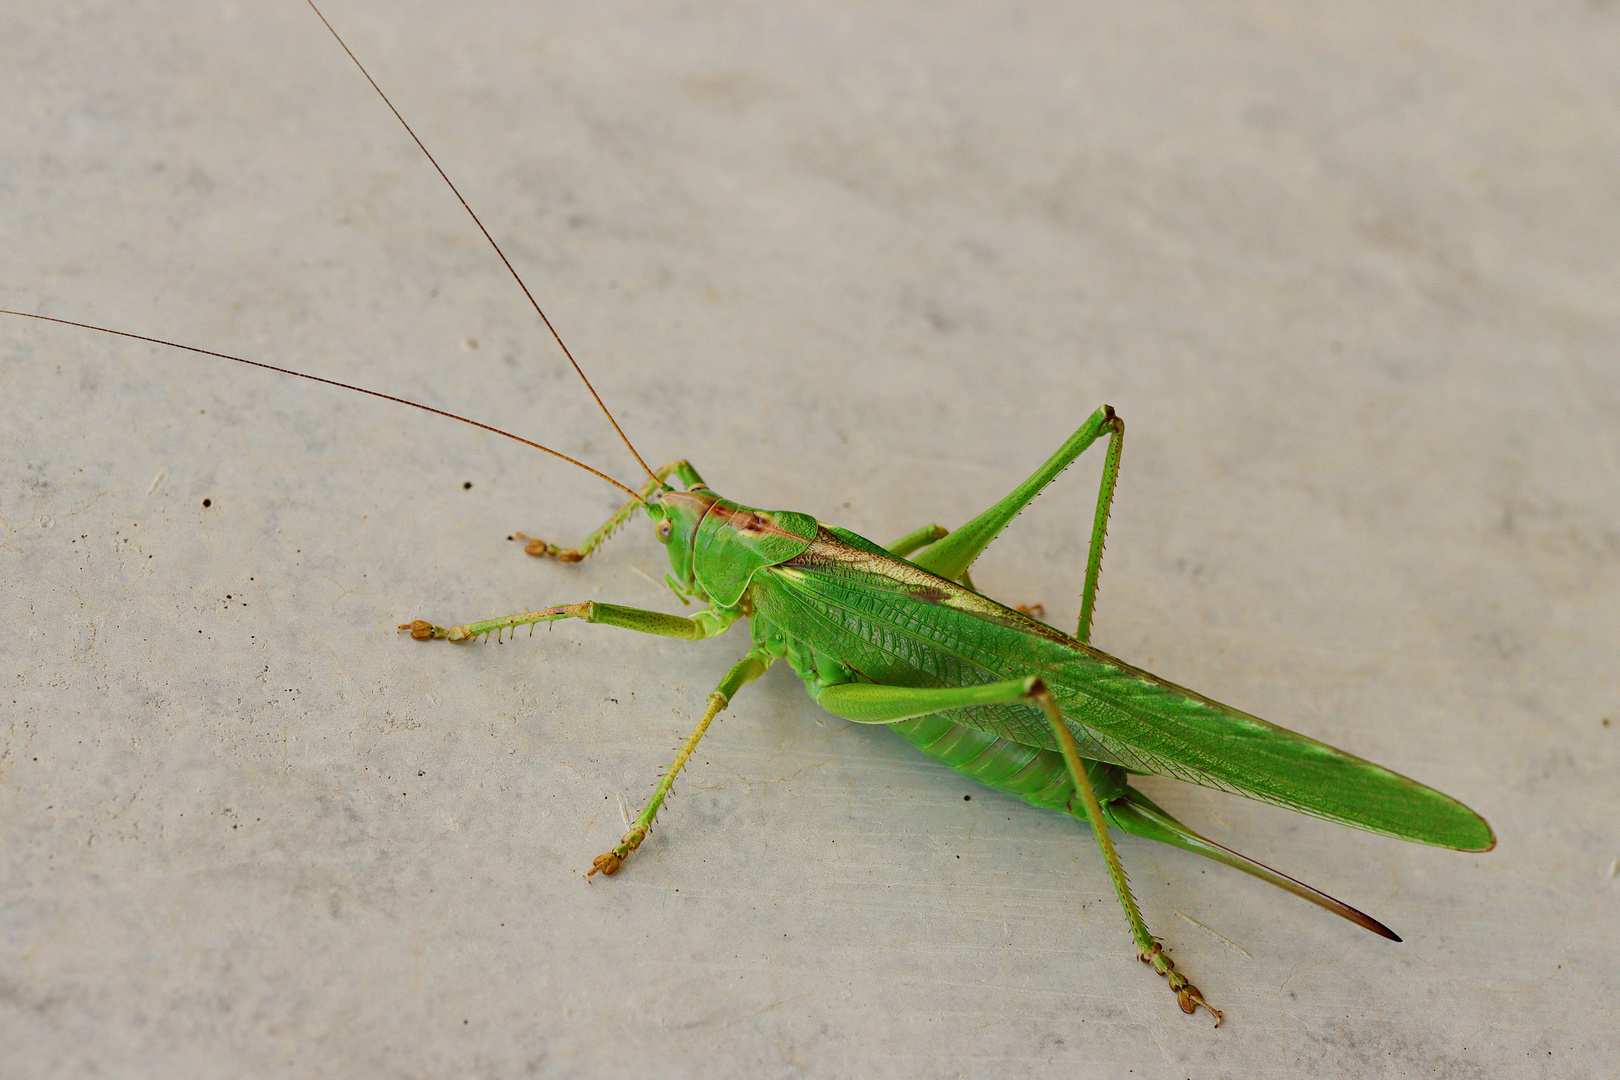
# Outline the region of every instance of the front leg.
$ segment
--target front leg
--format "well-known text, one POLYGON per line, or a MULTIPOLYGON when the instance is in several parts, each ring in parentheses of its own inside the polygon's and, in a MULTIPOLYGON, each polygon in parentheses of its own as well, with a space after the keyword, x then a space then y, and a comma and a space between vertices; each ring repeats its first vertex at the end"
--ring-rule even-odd
POLYGON ((443 639, 458 643, 470 641, 494 631, 499 634, 517 627, 573 618, 661 636, 690 640, 702 640, 718 636, 740 617, 740 611, 706 609, 689 618, 648 610, 594 602, 563 605, 446 628, 420 619, 398 626, 400 632, 409 632, 415 640, 443 639))
POLYGON ((705 486, 701 478, 687 460, 682 459, 661 465, 642 487, 635 498, 624 504, 600 527, 593 532, 577 548, 565 548, 541 539, 530 537, 520 532, 514 533, 511 538, 525 542, 525 553, 535 556, 555 558, 564 563, 580 562, 591 554, 607 539, 627 522, 636 509, 664 487, 666 481, 673 474, 689 489, 705 486))

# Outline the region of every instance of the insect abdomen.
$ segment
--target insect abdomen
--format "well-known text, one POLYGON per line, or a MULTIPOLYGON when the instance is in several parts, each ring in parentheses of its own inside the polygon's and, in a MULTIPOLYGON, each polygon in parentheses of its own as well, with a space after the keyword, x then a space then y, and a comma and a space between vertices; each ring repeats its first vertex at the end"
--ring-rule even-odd
POLYGON ((890 724, 889 728, 930 757, 977 782, 1040 807, 1073 813, 1070 804, 1075 792, 1059 753, 1015 742, 958 723, 941 713, 890 724))

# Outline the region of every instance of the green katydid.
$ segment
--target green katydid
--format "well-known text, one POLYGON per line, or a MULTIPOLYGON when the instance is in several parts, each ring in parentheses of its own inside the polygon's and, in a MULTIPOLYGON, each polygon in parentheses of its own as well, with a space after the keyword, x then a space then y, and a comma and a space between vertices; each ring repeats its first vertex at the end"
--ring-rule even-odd
POLYGON ((618 845, 595 860, 591 873, 613 874, 644 840, 672 783, 712 721, 742 687, 785 659, 823 709, 854 722, 888 725, 924 753, 983 784, 1090 822, 1142 959, 1167 978, 1184 1012, 1203 1004, 1220 1023, 1220 1015, 1172 964, 1141 918, 1107 826, 1193 851, 1272 883, 1389 939, 1401 939, 1372 917, 1192 831, 1128 783, 1129 773, 1160 773, 1402 839, 1468 851, 1488 850, 1495 840, 1485 820, 1452 798, 1371 763, 1159 679, 1088 645, 1107 519, 1119 467, 1124 422, 1104 405, 1038 470, 1003 499, 954 532, 929 524, 884 547, 800 512, 756 510, 716 495, 685 460, 654 470, 634 498, 575 550, 534 540, 528 550, 575 563, 589 555, 639 508, 647 513, 671 563, 668 585, 679 595, 708 605, 691 618, 594 602, 569 604, 447 628, 420 619, 400 627, 416 638, 466 642, 521 626, 572 618, 668 637, 701 640, 719 635, 740 619, 749 620, 754 646, 722 679, 647 804, 618 845), (1072 637, 973 591, 967 568, 1019 511, 1090 445, 1106 435, 1109 443, 1092 530, 1079 625, 1072 637))
POLYGON ((1141 958, 1167 979, 1184 1012, 1202 1005, 1220 1022, 1221 1015, 1167 958, 1136 908, 1108 827, 1193 851, 1258 877, 1395 941, 1397 935, 1359 911, 1199 835, 1157 806, 1129 782, 1130 773, 1158 773, 1399 838, 1466 851, 1488 851, 1495 839, 1484 819, 1451 798, 1378 766, 1182 689, 1089 646, 1104 536, 1120 463, 1124 422, 1105 405, 1092 414, 1052 457, 1007 496, 955 531, 928 524, 883 547, 801 513, 756 510, 721 497, 683 460, 653 470, 631 449, 648 478, 635 490, 547 447, 523 440, 619 486, 631 499, 576 549, 534 540, 530 553, 580 562, 641 508, 670 559, 669 584, 679 597, 706 605, 691 618, 588 601, 447 628, 420 620, 401 627, 417 638, 471 641, 489 633, 570 618, 688 640, 713 638, 743 618, 750 623, 753 646, 724 676, 645 807, 615 848, 597 858, 589 873, 613 874, 644 840, 671 786, 715 716, 777 660, 787 660, 823 709, 854 722, 885 724, 933 758, 988 786, 1087 821, 1096 836, 1141 958), (983 596, 973 588, 968 568, 1018 512, 1090 446, 1106 439, 1106 458, 1091 530, 1078 626, 1072 637, 983 596))

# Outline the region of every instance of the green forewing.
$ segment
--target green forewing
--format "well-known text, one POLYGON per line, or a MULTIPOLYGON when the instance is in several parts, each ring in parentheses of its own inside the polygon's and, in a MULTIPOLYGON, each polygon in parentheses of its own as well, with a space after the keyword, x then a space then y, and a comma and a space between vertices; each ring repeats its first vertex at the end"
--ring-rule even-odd
MULTIPOLYGON (((1159 679, 960 586, 898 559, 856 534, 824 525, 817 542, 758 578, 753 602, 759 615, 874 682, 903 686, 958 686, 1039 674, 1057 699, 1084 756, 1247 796, 1338 822, 1408 840, 1463 850, 1486 850, 1495 843, 1489 827, 1477 814, 1449 797, 1387 769, 1159 679)), ((1010 704, 955 710, 954 720, 1026 744, 1055 750, 1056 743, 1042 714, 1032 706, 1010 704)))

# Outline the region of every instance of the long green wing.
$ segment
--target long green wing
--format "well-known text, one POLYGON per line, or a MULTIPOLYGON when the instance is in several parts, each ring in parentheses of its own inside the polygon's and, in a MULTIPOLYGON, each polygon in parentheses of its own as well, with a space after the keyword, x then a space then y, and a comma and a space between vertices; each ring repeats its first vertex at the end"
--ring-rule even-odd
MULTIPOLYGON (((1056 697, 1085 756, 1249 797, 1396 838, 1464 850, 1488 850, 1495 840, 1485 820, 1452 798, 1377 765, 1227 706, 1138 669, 888 553, 856 534, 826 526, 806 552, 759 575, 753 595, 756 611, 790 638, 847 665, 864 678, 893 686, 965 686, 1033 674, 1041 676, 1056 697)), ((1046 721, 1034 707, 1013 704, 958 710, 955 720, 1028 745, 1056 748, 1046 721)))

